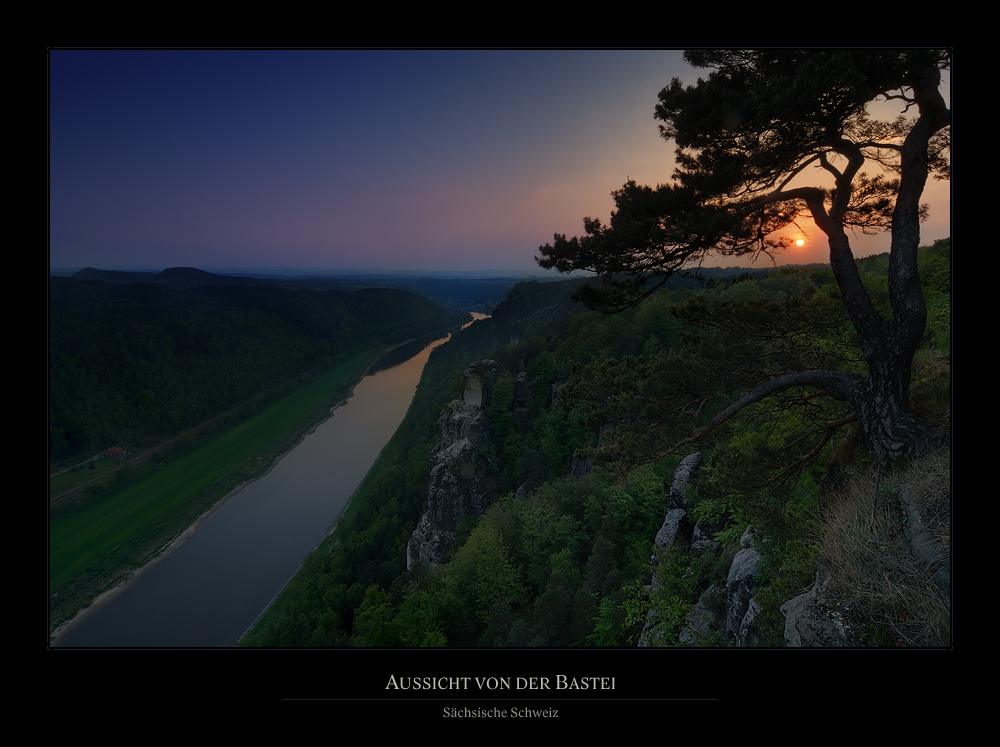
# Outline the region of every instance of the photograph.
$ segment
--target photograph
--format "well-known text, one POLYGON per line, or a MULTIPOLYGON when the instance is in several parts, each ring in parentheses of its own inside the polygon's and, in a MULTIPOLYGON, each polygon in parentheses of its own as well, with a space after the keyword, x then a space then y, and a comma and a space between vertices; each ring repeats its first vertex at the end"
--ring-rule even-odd
MULTIPOLYGON (((418 725, 575 726, 674 705, 697 719, 795 686, 830 661, 930 671, 954 651, 952 581, 951 191, 952 47, 47 47, 47 362, 48 460, 46 652, 64 668, 108 666, 110 656, 161 667, 160 657, 218 671, 241 692, 263 671, 285 673, 258 685, 264 701, 418 725)), ((790 704, 842 692, 828 679, 788 696, 790 704)))

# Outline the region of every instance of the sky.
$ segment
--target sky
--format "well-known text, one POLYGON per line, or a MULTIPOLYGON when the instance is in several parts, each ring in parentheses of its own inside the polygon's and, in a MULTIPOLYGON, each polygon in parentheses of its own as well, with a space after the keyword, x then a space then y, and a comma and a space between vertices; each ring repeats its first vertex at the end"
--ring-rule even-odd
MULTIPOLYGON (((653 112, 658 92, 675 76, 692 85, 699 75, 674 49, 553 50, 338 50, 53 49, 49 51, 49 268, 154 269, 187 266, 210 270, 283 268, 308 271, 542 272, 533 259, 554 234, 581 235, 585 215, 607 220, 614 205, 611 193, 630 179, 650 185, 668 181, 674 168, 673 145, 660 137, 653 112)), ((930 221, 922 226, 922 244, 950 235, 949 186, 929 182, 930 221)), ((828 262, 825 237, 811 230, 804 246, 786 251, 781 263, 828 262)), ((854 240, 857 257, 889 250, 885 235, 854 240)))

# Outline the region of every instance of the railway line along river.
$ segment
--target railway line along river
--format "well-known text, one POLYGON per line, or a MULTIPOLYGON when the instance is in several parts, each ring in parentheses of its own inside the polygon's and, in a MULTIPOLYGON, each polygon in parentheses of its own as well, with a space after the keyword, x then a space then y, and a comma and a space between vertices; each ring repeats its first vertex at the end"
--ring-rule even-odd
POLYGON ((368 373, 355 387, 352 396, 293 449, 283 456, 267 474, 243 487, 190 530, 186 542, 151 565, 105 601, 98 602, 63 631, 51 645, 58 647, 229 647, 234 645, 296 572, 304 559, 324 537, 404 418, 432 349, 447 341, 447 336, 431 342, 413 357, 393 367, 368 373))

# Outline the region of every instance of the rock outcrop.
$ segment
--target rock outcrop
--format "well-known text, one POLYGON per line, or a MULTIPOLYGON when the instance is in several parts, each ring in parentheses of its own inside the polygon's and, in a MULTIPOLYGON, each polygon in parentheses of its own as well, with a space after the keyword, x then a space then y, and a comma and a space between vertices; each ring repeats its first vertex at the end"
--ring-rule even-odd
POLYGON ((937 584, 949 594, 951 593, 950 518, 950 494, 947 500, 930 500, 911 484, 904 484, 898 489, 897 498, 906 520, 904 536, 910 553, 924 567, 937 584))
POLYGON ((726 635, 737 646, 747 646, 755 644, 759 637, 752 622, 760 608, 753 599, 755 588, 755 578, 761 555, 754 546, 752 528, 748 526, 740 540, 741 550, 736 553, 731 564, 726 584, 727 600, 726 635))
POLYGON ((656 584, 655 577, 655 569, 660 562, 656 554, 674 545, 679 538, 690 539, 695 531, 687 521, 686 489, 703 462, 702 454, 695 452, 682 460, 675 472, 671 488, 667 513, 655 539, 654 553, 651 557, 651 567, 654 571, 654 589, 656 584))
MULTIPOLYGON (((656 570, 665 554, 680 541, 693 535, 693 529, 687 521, 687 504, 684 492, 703 461, 702 455, 696 452, 684 458, 675 472, 671 488, 667 511, 663 522, 655 538, 654 549, 650 562, 652 579, 651 590, 655 593, 660 587, 656 570)), ((639 647, 662 645, 653 627, 651 611, 647 627, 639 641, 639 647)))
POLYGON ((483 450, 490 438, 485 421, 485 409, 489 403, 499 367, 493 360, 472 363, 463 373, 463 397, 448 404, 438 423, 442 436, 431 455, 427 508, 412 535, 407 548, 407 568, 411 570, 418 561, 435 566, 448 561, 458 522, 467 515, 481 515, 499 492, 496 471, 483 450))
POLYGON ((825 603, 824 594, 827 583, 827 574, 820 560, 817 564, 816 582, 809 592, 797 596, 784 603, 780 609, 785 618, 784 645, 788 647, 823 647, 828 648, 857 646, 858 639, 846 621, 846 617, 836 606, 825 603))
MULTIPOLYGON (((732 646, 753 646, 759 638, 754 622, 759 607, 754 600, 755 580, 760 554, 756 548, 752 528, 748 527, 741 539, 741 548, 732 559, 725 586, 710 585, 688 615, 677 640, 668 642, 686 645, 697 645, 718 640, 721 633, 732 646)), ((665 518, 656 536, 651 561, 652 581, 651 590, 654 594, 659 588, 656 570, 671 547, 680 546, 686 548, 689 573, 697 575, 700 559, 717 554, 721 549, 721 544, 713 539, 712 528, 689 522, 686 490, 703 462, 701 453, 694 453, 683 459, 675 472, 665 518)), ((651 619, 646 631, 640 639, 639 647, 668 644, 657 637, 651 619)))

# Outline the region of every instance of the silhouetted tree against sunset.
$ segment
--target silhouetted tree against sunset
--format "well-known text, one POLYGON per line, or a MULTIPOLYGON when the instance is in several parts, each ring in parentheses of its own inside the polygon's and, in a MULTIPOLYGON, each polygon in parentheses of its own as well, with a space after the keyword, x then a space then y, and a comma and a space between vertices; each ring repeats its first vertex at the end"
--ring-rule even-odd
POLYGON ((849 405, 876 460, 882 464, 923 452, 933 439, 933 430, 910 412, 909 395, 912 359, 923 334, 927 315, 917 271, 921 198, 928 177, 948 179, 951 113, 941 91, 941 72, 950 66, 950 51, 918 49, 777 50, 688 50, 684 58, 695 67, 711 69, 708 77, 686 87, 676 78, 660 92, 655 111, 663 138, 675 142, 677 166, 672 183, 649 187, 629 181, 613 194, 616 206, 607 225, 589 217, 584 220, 585 235, 576 239, 557 234, 553 244, 540 247, 539 265, 563 272, 585 270, 597 273, 603 282, 578 294, 590 307, 611 313, 634 305, 661 287, 671 275, 702 262, 711 252, 727 256, 770 254, 787 246, 791 239, 780 234, 801 216, 810 217, 829 240, 831 266, 850 320, 857 333, 867 371, 862 373, 840 370, 796 370, 763 380, 695 433, 699 436, 750 404, 795 387, 808 387, 849 405), (848 238, 851 231, 890 233, 889 294, 891 317, 881 314, 865 290, 848 238), (899 102, 899 116, 891 120, 875 119, 868 106, 877 101, 899 102))

